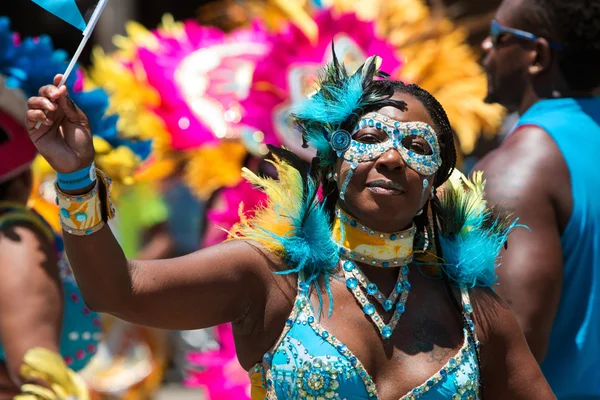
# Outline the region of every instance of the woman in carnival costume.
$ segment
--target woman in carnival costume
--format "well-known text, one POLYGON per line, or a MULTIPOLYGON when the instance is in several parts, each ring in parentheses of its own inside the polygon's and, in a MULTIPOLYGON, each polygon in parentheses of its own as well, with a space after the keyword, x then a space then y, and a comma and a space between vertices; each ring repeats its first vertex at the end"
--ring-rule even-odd
MULTIPOLYGON (((27 134, 23 117, 27 109, 27 96, 36 95, 40 84, 52 81, 56 73, 64 70, 67 54, 54 49, 48 37, 20 39, 10 28, 8 18, 0 18, 0 262, 2 274, 0 283, 0 398, 37 399, 87 399, 88 395, 84 381, 73 371, 80 371, 95 354, 101 335, 100 317, 86 306, 64 256, 62 238, 52 230, 51 224, 27 204, 35 181, 42 178, 33 178, 32 165, 37 153, 27 134)), ((116 179, 122 176, 114 167, 120 163, 139 163, 139 159, 130 148, 121 148, 129 143, 116 136, 115 119, 104 115, 108 99, 102 90, 83 91, 82 73, 78 71, 65 85, 73 92, 73 99, 89 113, 88 125, 95 133, 94 142, 98 149, 96 161, 104 168, 113 170, 116 179)), ((34 206, 45 214, 52 208, 36 193, 34 206)), ((66 185, 77 179, 65 176, 66 185)))
MULTIPOLYGON (((451 175, 456 157, 451 129, 443 109, 431 95, 418 87, 391 81, 378 69, 381 60, 373 56, 352 76, 334 59, 322 75, 317 93, 294 109, 295 118, 306 142, 318 150, 310 169, 289 151, 274 151, 279 180, 263 179, 247 170, 247 179, 263 187, 270 200, 232 230, 231 240, 184 257, 157 261, 128 261, 104 221, 112 216, 108 192, 103 179, 72 190, 56 187, 69 257, 90 306, 139 323, 174 329, 194 329, 232 321, 239 361, 251 373, 253 398, 415 398, 446 399, 469 398, 554 398, 537 365, 512 314, 488 289, 495 283, 495 258, 515 223, 488 210, 483 199, 481 175, 472 182, 460 177, 451 180, 440 198, 435 192, 451 175), (70 210, 82 206, 94 211, 89 226, 83 227, 70 210)), ((29 103, 28 128, 35 145, 54 168, 65 172, 88 171, 94 155, 89 132, 78 124, 86 115, 68 100, 66 88, 44 87, 29 103), (39 129, 33 128, 39 120, 47 123, 39 129), (49 100, 57 101, 60 109, 51 106, 49 100)))
MULTIPOLYGON (((275 2, 261 1, 246 3, 249 17, 254 11, 275 30, 270 40, 271 48, 256 66, 253 73, 251 89, 247 97, 241 102, 242 118, 238 126, 242 132, 259 139, 259 148, 265 144, 284 145, 306 160, 315 155, 315 149, 303 149, 301 137, 289 114, 290 108, 315 91, 319 66, 331 59, 330 44, 333 39, 339 57, 351 71, 355 71, 366 59, 368 54, 380 54, 385 62, 382 67, 395 77, 419 83, 434 91, 448 110, 463 152, 468 155, 481 132, 492 133, 499 123, 503 111, 497 106, 483 104, 482 100, 486 85, 485 78, 475 56, 465 43, 466 35, 455 29, 447 19, 432 16, 428 8, 419 0, 404 0, 401 5, 396 2, 369 5, 365 2, 347 1, 335 2, 335 7, 319 11, 313 8, 311 12, 316 30, 290 17, 288 21, 276 17, 284 11, 275 2)), ((214 379, 215 367, 211 371, 195 374, 194 381, 203 384, 209 391, 218 393, 228 386, 227 381, 214 379)), ((221 215, 230 214, 229 223, 235 222, 238 218, 235 212, 241 196, 230 196, 233 200, 226 203, 228 207, 222 207, 221 215)), ((208 4, 197 16, 202 23, 219 23, 218 14, 223 12, 223 4, 213 14, 207 12, 208 4)), ((204 355, 192 355, 195 360, 204 360, 219 356, 218 351, 204 355)), ((291 6, 311 10, 306 1, 288 1, 291 6)), ((225 189, 223 193, 235 193, 234 189, 225 189)), ((223 219, 214 221, 222 224, 223 219)))
MULTIPOLYGON (((277 133, 271 127, 271 113, 277 108, 279 115, 285 115, 291 103, 287 99, 298 100, 308 93, 304 84, 285 92, 287 62, 299 66, 293 78, 306 83, 315 77, 319 66, 330 58, 328 49, 335 30, 341 32, 335 37, 339 52, 355 70, 365 60, 368 53, 384 54, 388 70, 396 70, 401 64, 385 41, 376 38, 373 23, 358 21, 353 15, 334 16, 326 10, 310 22, 318 28, 319 37, 309 35, 306 29, 290 27, 290 31, 268 33, 261 23, 225 34, 214 28, 202 27, 195 22, 175 23, 167 17, 158 29, 148 32, 133 22, 127 26, 129 37, 116 40, 122 50, 108 57, 100 52, 96 53, 91 75, 111 94, 113 110, 123 116, 121 120, 141 121, 135 126, 153 132, 142 113, 148 113, 162 124, 167 140, 155 140, 169 145, 155 151, 157 158, 177 158, 186 160, 185 180, 199 199, 206 201, 206 223, 202 247, 218 244, 227 238, 226 230, 238 223, 240 202, 250 211, 264 199, 264 194, 242 179, 241 168, 245 166, 260 174, 269 174, 264 165, 263 157, 268 153, 267 144, 287 146, 297 151, 304 151, 304 156, 309 162, 315 152, 302 150, 300 139, 286 117, 275 122, 277 133), (195 98, 213 106, 195 109, 181 82, 187 82, 192 88, 195 81, 207 82, 206 90, 195 90, 195 98), (272 83, 281 87, 273 97, 249 86, 254 81, 264 81, 270 78, 272 83), (283 49, 292 44, 297 47, 299 56, 282 57, 283 49), (208 66, 198 59, 198 55, 221 61, 208 66), (142 92, 160 94, 160 103, 151 96, 136 96, 142 92), (125 113, 134 109, 140 117, 127 119, 125 113), (221 125, 206 123, 222 117, 221 125), (221 134, 222 126, 227 126, 226 135, 221 134), (137 107, 131 107, 138 100, 143 102, 137 107), (263 108, 252 106, 257 101, 263 108)), ((231 396, 242 398, 250 384, 248 378, 236 379, 244 374, 228 344, 231 339, 231 328, 221 327, 217 332, 220 348, 206 352, 188 351, 185 383, 189 386, 203 388, 212 400, 231 396)), ((187 221, 195 221, 194 213, 187 209, 187 221)))

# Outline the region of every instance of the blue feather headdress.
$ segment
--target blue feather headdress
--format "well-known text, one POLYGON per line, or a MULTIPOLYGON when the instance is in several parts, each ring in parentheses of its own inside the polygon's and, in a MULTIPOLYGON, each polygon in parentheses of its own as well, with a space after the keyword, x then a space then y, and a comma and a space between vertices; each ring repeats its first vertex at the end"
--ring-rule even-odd
MULTIPOLYGON (((5 77, 5 85, 10 89, 21 91, 25 97, 36 96, 40 87, 52 83, 55 75, 63 73, 68 62, 68 56, 65 51, 55 49, 50 38, 44 35, 37 38, 26 38, 19 42, 17 34, 10 30, 10 20, 6 17, 0 17, 0 74, 5 77)), ((151 147, 151 141, 127 140, 119 137, 116 126, 118 118, 116 115, 106 116, 109 98, 107 94, 101 89, 86 91, 78 87, 78 81, 81 77, 82 71, 76 67, 77 74, 71 74, 65 85, 68 89, 71 98, 82 110, 88 117, 91 130, 95 136, 102 138, 114 148, 124 146, 130 149, 142 160, 149 155, 151 147)))

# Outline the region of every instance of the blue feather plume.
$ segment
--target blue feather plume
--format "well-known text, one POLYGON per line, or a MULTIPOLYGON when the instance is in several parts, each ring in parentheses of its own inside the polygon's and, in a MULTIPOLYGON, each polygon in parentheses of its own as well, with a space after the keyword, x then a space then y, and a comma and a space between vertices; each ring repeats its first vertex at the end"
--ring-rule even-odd
POLYGON ((441 235, 439 240, 443 250, 443 268, 450 279, 456 286, 471 288, 476 286, 489 287, 493 286, 497 280, 496 269, 499 265, 497 258, 508 237, 509 232, 518 225, 516 221, 504 229, 499 229, 497 224, 487 230, 481 226, 477 227, 465 234, 452 237, 441 235))
POLYGON ((492 287, 498 278, 495 271, 499 265, 498 256, 507 239, 508 235, 514 228, 522 226, 508 214, 496 208, 488 207, 483 195, 485 183, 481 172, 476 172, 469 180, 456 169, 443 187, 439 202, 436 206, 440 235, 439 239, 442 250, 442 259, 440 264, 452 282, 458 286, 470 288, 477 286, 492 287))
POLYGON ((329 142, 330 136, 337 130, 343 127, 349 131, 367 109, 374 109, 390 106, 402 109, 406 106, 402 101, 391 100, 395 90, 390 86, 376 84, 378 78, 387 79, 388 75, 378 69, 382 60, 376 56, 370 57, 358 70, 355 74, 349 75, 345 67, 338 62, 335 52, 332 45, 333 61, 325 66, 320 75, 318 84, 319 90, 313 96, 298 103, 292 110, 292 115, 298 128, 302 133, 303 141, 315 147, 322 167, 329 169, 335 164, 336 155, 329 142))
MULTIPOLYGON (((289 269, 277 273, 281 274, 302 273, 306 287, 318 284, 321 277, 330 300, 329 305, 329 313, 333 312, 333 301, 329 281, 331 275, 337 267, 339 256, 337 244, 332 240, 330 219, 323 203, 319 203, 317 196, 319 175, 311 176, 307 173, 307 165, 291 152, 270 147, 275 159, 272 164, 277 168, 278 180, 258 176, 246 169, 243 173, 248 181, 260 187, 269 196, 267 205, 256 209, 253 218, 247 219, 241 214, 241 222, 232 229, 230 238, 252 240, 261 243, 268 249, 282 257, 289 269)), ((319 297, 321 291, 317 290, 319 297)), ((314 171, 314 166, 310 172, 314 171)))
MULTIPOLYGON (((26 97, 36 96, 40 87, 52 83, 55 75, 64 73, 69 60, 66 51, 55 49, 49 36, 43 35, 38 38, 25 38, 19 43, 15 40, 16 34, 10 30, 10 20, 6 17, 0 17, 0 74, 5 75, 7 88, 22 90, 26 97)), ((74 73, 70 75, 65 84, 72 99, 88 117, 92 133, 96 136, 103 138, 114 148, 121 146, 129 147, 142 161, 150 154, 151 141, 139 141, 126 139, 119 137, 117 129, 118 115, 106 115, 109 103, 109 98, 106 92, 100 88, 88 91, 74 91, 78 76, 74 73)), ((78 65, 74 71, 80 71, 78 65)))

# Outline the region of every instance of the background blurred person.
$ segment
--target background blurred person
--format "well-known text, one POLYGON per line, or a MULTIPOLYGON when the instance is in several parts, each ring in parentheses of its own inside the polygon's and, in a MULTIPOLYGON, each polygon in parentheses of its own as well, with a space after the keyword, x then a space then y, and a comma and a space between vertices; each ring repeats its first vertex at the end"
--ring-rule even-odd
POLYGON ((529 230, 516 230, 502 256, 503 268, 499 269, 500 284, 495 291, 514 309, 532 350, 557 396, 562 399, 600 399, 600 280, 600 177, 596 166, 600 145, 600 2, 593 0, 504 0, 497 12, 489 35, 482 44, 486 55, 484 65, 488 73, 489 85, 487 101, 499 103, 521 115, 517 126, 497 150, 485 157, 474 169, 485 171, 487 200, 512 211, 529 230))

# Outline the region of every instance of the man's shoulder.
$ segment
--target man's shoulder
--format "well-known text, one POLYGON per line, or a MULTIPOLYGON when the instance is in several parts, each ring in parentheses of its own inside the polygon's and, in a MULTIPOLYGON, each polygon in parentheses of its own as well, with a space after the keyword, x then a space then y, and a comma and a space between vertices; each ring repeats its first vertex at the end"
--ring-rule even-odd
POLYGON ((482 170, 486 172, 497 170, 506 171, 505 175, 510 176, 514 172, 521 176, 526 172, 531 172, 539 178, 538 173, 546 175, 556 168, 564 167, 564 160, 558 147, 552 138, 545 130, 538 126, 532 125, 525 125, 517 128, 510 134, 498 148, 490 152, 479 161, 473 170, 482 170))
POLYGON ((523 206, 522 201, 539 201, 545 197, 550 198, 554 197, 554 188, 558 187, 557 180, 569 179, 566 164, 558 147, 549 134, 540 127, 532 125, 526 125, 518 128, 505 140, 499 148, 489 153, 475 166, 475 170, 483 170, 486 181, 486 197, 494 203, 500 204, 509 209, 515 209, 523 206))

